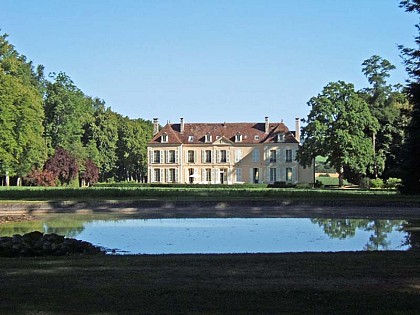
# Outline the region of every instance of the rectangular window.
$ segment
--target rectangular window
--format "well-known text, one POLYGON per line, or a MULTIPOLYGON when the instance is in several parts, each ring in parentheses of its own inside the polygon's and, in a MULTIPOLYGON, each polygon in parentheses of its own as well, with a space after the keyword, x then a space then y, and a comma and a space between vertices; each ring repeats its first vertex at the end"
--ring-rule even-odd
POLYGON ((240 168, 236 169, 236 182, 240 182, 244 181, 242 179, 242 170, 243 169, 240 168))
POLYGON ((195 163, 195 151, 193 150, 188 150, 188 163, 195 163))
POLYGON ((167 134, 163 134, 161 137, 161 143, 167 143, 168 141, 168 135, 167 134))
POLYGON ((159 182, 161 181, 160 170, 161 169, 154 169, 154 182, 159 182))
POLYGON ((211 163, 211 157, 212 153, 211 155, 212 151, 210 150, 205 150, 205 158, 204 162, 207 163, 211 163))
POLYGON ((260 158, 260 156, 259 149, 254 149, 253 152, 253 162, 259 162, 260 158))
POLYGON ((240 162, 242 159, 242 150, 240 149, 238 150, 236 150, 235 153, 235 162, 240 162))
POLYGON ((211 169, 209 168, 208 167, 205 171, 205 177, 206 181, 210 183, 212 179, 211 174, 211 169))
POLYGON ((269 159, 270 163, 275 163, 276 161, 276 150, 270 150, 269 155, 269 159))
POLYGON ((222 163, 226 163, 227 161, 227 151, 225 150, 221 150, 220 153, 220 161, 218 162, 222 163))
POLYGON ((212 142, 212 136, 208 134, 205 136, 205 142, 207 143, 212 142))
POLYGON ((288 149, 286 151, 286 162, 292 162, 292 150, 288 149))
POLYGON ((275 182, 277 181, 276 174, 276 168, 270 168, 270 182, 275 182))
POLYGON ((241 134, 237 134, 235 137, 235 142, 242 142, 242 135, 241 134))
POLYGON ((176 178, 175 174, 175 170, 176 169, 172 168, 168 170, 168 176, 167 181, 170 182, 174 182, 176 181, 175 176, 176 178))
POLYGON ((292 181, 293 179, 293 169, 291 168, 286 168, 286 181, 292 181))
POLYGON ((171 163, 175 163, 175 150, 169 150, 168 153, 168 161, 166 162, 171 163))
POLYGON ((154 161, 152 162, 156 163, 160 163, 160 150, 155 150, 153 156, 154 154, 154 161))
POLYGON ((188 142, 191 142, 189 143, 194 142, 194 136, 190 135, 189 137, 188 135, 188 142))

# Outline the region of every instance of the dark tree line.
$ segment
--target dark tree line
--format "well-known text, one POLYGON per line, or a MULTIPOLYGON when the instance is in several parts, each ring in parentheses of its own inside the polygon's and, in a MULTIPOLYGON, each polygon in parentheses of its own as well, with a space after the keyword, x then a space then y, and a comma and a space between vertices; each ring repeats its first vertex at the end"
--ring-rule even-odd
POLYGON ((147 150, 146 145, 152 135, 152 122, 141 119, 130 119, 111 110, 103 100, 85 95, 64 72, 50 74, 46 79, 42 65, 35 67, 8 42, 6 34, 0 36, 0 173, 1 185, 20 185, 24 183, 32 185, 68 185, 73 182, 89 185, 97 181, 123 181, 130 180, 143 181, 147 173, 147 150))

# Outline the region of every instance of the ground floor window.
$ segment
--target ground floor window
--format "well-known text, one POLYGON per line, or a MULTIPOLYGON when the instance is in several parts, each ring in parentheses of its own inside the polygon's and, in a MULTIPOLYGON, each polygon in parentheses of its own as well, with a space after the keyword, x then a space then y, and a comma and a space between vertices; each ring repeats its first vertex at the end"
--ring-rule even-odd
POLYGON ((240 168, 236 169, 236 182, 241 182, 243 181, 242 176, 242 170, 243 169, 240 168))
POLYGON ((277 181, 276 174, 276 168, 270 168, 269 171, 269 178, 270 182, 275 182, 277 181))
POLYGON ((154 182, 160 182, 161 180, 161 174, 160 169, 154 169, 154 182))
POLYGON ((205 178, 206 182, 211 183, 212 179, 211 173, 211 169, 210 168, 206 168, 208 169, 205 169, 205 178))
POLYGON ((174 182, 178 181, 176 179, 176 169, 174 168, 170 168, 169 170, 168 168, 167 175, 167 182, 174 182))
POLYGON ((292 181, 293 179, 293 169, 291 168, 286 168, 286 181, 292 181))

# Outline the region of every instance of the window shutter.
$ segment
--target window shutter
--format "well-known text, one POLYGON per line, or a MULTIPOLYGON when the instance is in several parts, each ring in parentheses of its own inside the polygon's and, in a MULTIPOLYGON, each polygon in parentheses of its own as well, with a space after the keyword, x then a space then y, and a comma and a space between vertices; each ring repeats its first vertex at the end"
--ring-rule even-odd
POLYGON ((178 174, 178 170, 176 167, 175 172, 175 177, 174 181, 178 183, 179 181, 178 174))
POLYGON ((230 150, 226 150, 226 162, 229 163, 230 163, 230 150))
POLYGON ((205 163, 205 150, 203 150, 201 151, 202 155, 201 153, 202 161, 200 162, 205 163))
POLYGON ((264 147, 264 155, 265 163, 267 163, 268 164, 270 160, 269 152, 269 148, 268 147, 264 147))
POLYGON ((170 155, 168 150, 165 150, 165 163, 169 163, 169 157, 170 155))
POLYGON ((270 168, 266 168, 266 182, 270 182, 270 168))
POLYGON ((254 182, 253 173, 253 168, 250 168, 249 171, 249 183, 253 183, 254 182))
POLYGON ((155 163, 154 162, 154 153, 153 149, 149 151, 149 164, 155 163))
POLYGON ((169 169, 165 169, 165 178, 166 180, 164 181, 169 182, 169 169))
POLYGON ((280 163, 281 157, 281 153, 280 149, 277 149, 276 152, 276 159, 277 163, 280 163))
POLYGON ((159 163, 163 163, 164 159, 164 150, 160 150, 159 153, 159 163))
POLYGON ((212 151, 210 151, 211 157, 211 163, 214 163, 214 152, 212 151))
POLYGON ((195 163, 197 163, 197 155, 195 150, 193 150, 194 162, 195 163))
POLYGON ((281 181, 281 178, 280 169, 278 166, 276 169, 276 181, 281 181))
POLYGON ((175 152, 175 163, 178 163, 179 155, 178 149, 176 149, 175 152))
POLYGON ((184 159, 185 163, 188 163, 188 150, 186 150, 185 153, 185 161, 184 159))
POLYGON ((220 156, 220 150, 216 150, 216 162, 219 163, 220 163, 220 158, 221 154, 220 156))
POLYGON ((206 169, 202 169, 201 172, 201 176, 202 182, 206 182, 207 181, 206 176, 206 169))

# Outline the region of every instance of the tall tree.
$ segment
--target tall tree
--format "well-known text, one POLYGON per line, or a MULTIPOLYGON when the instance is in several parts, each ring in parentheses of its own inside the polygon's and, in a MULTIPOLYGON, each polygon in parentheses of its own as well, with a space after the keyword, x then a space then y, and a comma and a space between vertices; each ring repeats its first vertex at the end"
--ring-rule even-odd
POLYGON ((36 74, 31 62, 27 62, 25 56, 19 54, 11 44, 7 40, 7 35, 5 34, 0 36, 0 120, 2 128, 0 135, 0 172, 6 176, 6 184, 8 184, 8 175, 18 177, 17 184, 20 184, 21 178, 29 173, 33 166, 42 165, 45 159, 45 147, 43 139, 43 128, 42 123, 44 116, 42 104, 42 67, 38 67, 36 74))
POLYGON ((374 55, 362 63, 363 68, 362 71, 372 86, 365 89, 360 92, 361 96, 365 99, 368 104, 372 114, 378 121, 380 126, 375 136, 375 158, 374 177, 381 175, 385 178, 392 176, 398 176, 398 168, 401 148, 407 123, 407 109, 408 102, 404 94, 400 91, 401 87, 389 85, 386 80, 391 74, 388 72, 396 68, 389 61, 378 56, 374 55))
POLYGON ((49 158, 45 164, 45 171, 53 173, 56 178, 60 181, 61 185, 67 184, 68 185, 70 181, 76 179, 78 175, 79 170, 79 166, 75 157, 69 152, 63 148, 59 147, 55 151, 54 155, 49 158))
POLYGON ((379 126, 377 121, 371 114, 367 104, 355 91, 353 84, 348 84, 342 81, 329 83, 318 96, 311 98, 307 105, 312 108, 306 120, 302 121, 308 124, 302 129, 303 143, 297 157, 298 161, 304 166, 308 166, 312 164, 315 157, 319 155, 326 156, 329 163, 336 170, 339 175, 339 185, 343 186, 343 172, 345 166, 360 174, 366 174, 367 168, 373 164, 374 154, 372 143, 372 134, 376 132, 379 126), (370 137, 366 135, 370 133, 370 137))
MULTIPOLYGON (((408 86, 408 96, 413 107, 411 114, 411 121, 407 128, 407 138, 404 145, 402 166, 404 166, 404 171, 402 181, 402 186, 401 190, 403 193, 416 194, 420 193, 420 113, 420 28, 420 24, 416 24, 416 28, 419 33, 415 38, 415 43, 417 48, 410 48, 399 46, 401 52, 403 56, 405 66, 410 78, 408 86)), ((400 7, 405 8, 406 11, 420 14, 420 0, 404 0, 400 2, 400 7)))
POLYGON ((49 144, 50 151, 57 147, 62 147, 74 154, 80 161, 84 159, 86 155, 86 151, 83 147, 82 139, 84 131, 83 126, 91 119, 92 113, 92 107, 90 101, 65 73, 60 72, 58 75, 52 74, 53 82, 48 82, 46 88, 46 93, 44 105, 45 111, 45 128, 46 138, 49 144))
POLYGON ((113 177, 116 167, 117 158, 118 124, 119 116, 110 109, 105 107, 105 102, 97 98, 92 100, 93 112, 92 118, 85 126, 85 130, 83 138, 83 142, 88 150, 88 157, 100 168, 100 178, 102 182, 109 178, 113 177))

